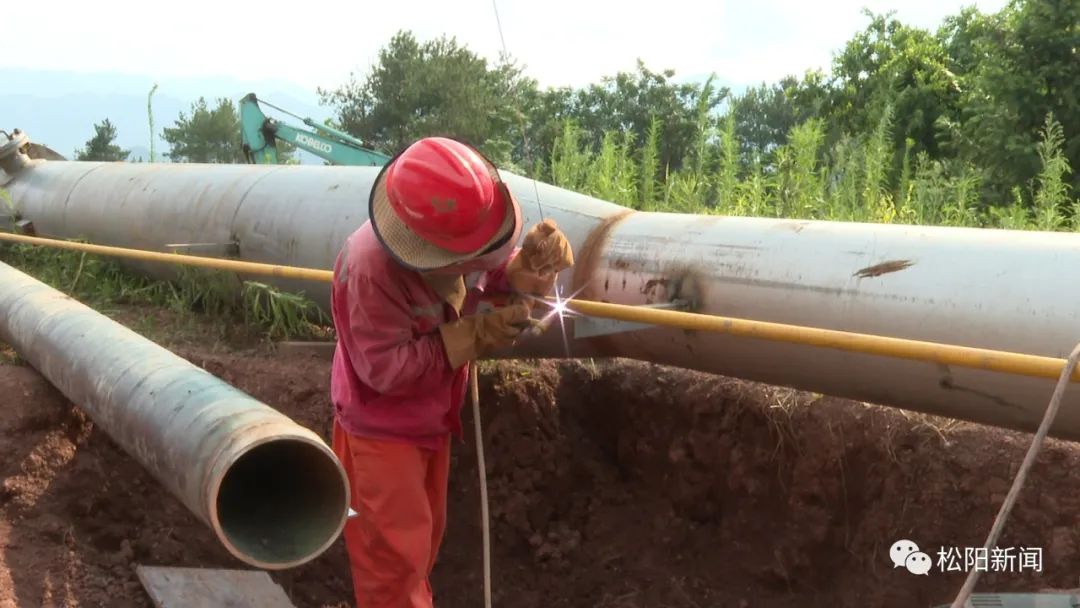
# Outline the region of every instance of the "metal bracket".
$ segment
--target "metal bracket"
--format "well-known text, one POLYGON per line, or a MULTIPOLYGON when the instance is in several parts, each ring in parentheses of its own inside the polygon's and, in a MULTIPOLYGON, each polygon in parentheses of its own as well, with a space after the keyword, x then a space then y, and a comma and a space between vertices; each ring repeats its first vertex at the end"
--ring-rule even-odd
POLYGON ((22 234, 29 236, 37 236, 36 230, 31 220, 22 219, 15 222, 15 225, 22 234))
POLYGON ((239 255, 239 243, 235 242, 227 243, 178 243, 166 244, 165 247, 172 249, 184 249, 190 252, 197 249, 210 250, 221 249, 225 256, 235 257, 239 255))
POLYGON ((6 136, 4 140, 0 140, 0 160, 16 154, 24 146, 29 142, 28 137, 17 128, 11 135, 3 134, 6 136))
MULTIPOLYGON (((574 338, 578 339, 636 331, 657 327, 651 324, 622 321, 613 319, 582 316, 573 318, 574 332, 574 338)), ((636 306, 636 308, 645 308, 667 310, 688 310, 690 304, 684 300, 677 299, 669 302, 636 306)))
POLYGON ((9 176, 13 176, 27 164, 30 160, 26 155, 21 152, 22 148, 28 144, 29 140, 27 136, 19 130, 15 128, 14 132, 5 138, 0 138, 0 168, 9 176))

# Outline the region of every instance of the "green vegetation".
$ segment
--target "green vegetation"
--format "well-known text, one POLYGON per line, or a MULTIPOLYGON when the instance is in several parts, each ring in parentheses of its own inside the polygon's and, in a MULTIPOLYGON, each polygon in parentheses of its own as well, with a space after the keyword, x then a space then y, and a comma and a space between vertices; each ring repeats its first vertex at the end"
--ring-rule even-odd
POLYGON ((126 160, 130 154, 130 150, 125 150, 114 144, 118 132, 107 117, 103 122, 94 125, 95 135, 86 142, 86 147, 75 151, 76 160, 85 161, 101 161, 112 162, 126 160))
POLYGON ((644 145, 634 149, 632 136, 609 134, 595 151, 582 142, 580 129, 570 122, 556 140, 551 162, 553 184, 641 210, 846 221, 1054 230, 1080 228, 1080 217, 1074 212, 1080 201, 1070 199, 1070 164, 1065 155, 1061 124, 1048 115, 1038 143, 1039 172, 1024 192, 1017 186, 1012 204, 998 207, 979 205, 980 174, 971 167, 952 174, 942 162, 931 160, 925 152, 913 156, 908 147, 896 180, 889 167, 893 128, 891 111, 886 108, 874 129, 863 137, 844 138, 825 154, 822 150, 824 135, 820 121, 814 118, 792 128, 785 143, 774 150, 775 165, 768 168, 758 161, 745 170, 733 162, 734 152, 722 143, 732 135, 731 120, 715 134, 702 125, 702 132, 719 140, 715 158, 705 154, 682 161, 684 168, 661 175, 655 174, 656 138, 647 138, 644 145))
POLYGON ((149 163, 157 162, 156 149, 155 143, 156 139, 155 124, 153 114, 152 99, 154 94, 157 90, 159 85, 155 82, 148 94, 147 101, 147 109, 149 129, 150 138, 149 145, 149 155, 150 153, 149 163))
POLYGON ((442 38, 421 43, 409 32, 399 32, 379 54, 377 63, 363 82, 353 79, 335 91, 319 90, 323 100, 340 108, 336 128, 343 128, 362 141, 370 142, 379 149, 393 153, 419 137, 435 134, 450 134, 469 141, 484 141, 486 150, 499 162, 508 162, 513 144, 520 136, 513 132, 516 123, 513 103, 521 76, 520 70, 508 63, 489 69, 486 61, 459 44, 454 38, 442 38))
POLYGON ((239 124, 239 116, 234 103, 227 99, 219 99, 217 105, 212 109, 204 98, 200 98, 190 109, 190 115, 181 112, 173 127, 164 128, 163 137, 170 146, 169 158, 175 162, 212 163, 244 163, 239 124))
POLYGON ((257 331, 269 339, 305 338, 325 335, 330 321, 302 294, 288 294, 259 282, 242 282, 232 273, 178 265, 173 280, 163 281, 130 272, 115 259, 79 252, 20 244, 0 245, 0 261, 8 264, 106 314, 115 313, 129 307, 159 307, 184 317, 196 315, 231 325, 240 324, 257 331))
POLYGON ((866 13, 869 23, 840 48, 828 76, 816 70, 752 88, 737 96, 711 79, 701 83, 677 83, 672 70, 654 71, 639 63, 634 72, 618 74, 582 88, 542 89, 506 59, 493 65, 449 39, 420 43, 408 32, 399 33, 382 52, 369 74, 323 96, 336 110, 339 125, 374 144, 394 150, 420 135, 444 134, 469 140, 510 170, 640 209, 863 221, 1057 229, 1073 228, 1080 148, 1080 3, 1052 0, 1011 0, 1001 11, 988 15, 970 7, 945 20, 936 31, 908 26, 891 16, 866 13))
POLYGON ((331 324, 331 320, 310 301, 301 294, 284 293, 264 283, 252 281, 244 282, 242 293, 242 303, 245 320, 265 329, 269 338, 285 338, 295 336, 307 336, 319 333, 320 328, 331 324))
MULTIPOLYGON (((935 31, 909 26, 889 14, 866 13, 867 25, 839 47, 828 75, 816 70, 751 87, 737 96, 714 77, 701 82, 678 82, 672 69, 656 71, 643 65, 579 88, 542 88, 509 56, 492 63, 448 36, 422 41, 406 30, 392 36, 365 75, 351 75, 342 86, 317 91, 336 114, 329 123, 391 154, 422 135, 446 135, 472 142, 506 169, 643 210, 1016 228, 1063 229, 1074 227, 1075 192, 1080 184, 1080 31, 1080 3, 1055 0, 1011 0, 999 12, 987 13, 968 7, 944 20, 935 31)), ((164 131, 171 159, 182 162, 243 163, 237 112, 233 101, 201 99, 164 131)))
MULTIPOLYGON (((163 137, 170 146, 169 159, 175 162, 236 164, 246 162, 243 152, 240 119, 237 107, 231 100, 223 98, 217 100, 217 106, 211 107, 203 97, 193 103, 188 114, 181 112, 174 125, 163 129, 163 137)), ((294 164, 295 147, 284 141, 278 141, 279 164, 294 164)))
POLYGON ((3 213, 0 216, 6 217, 10 219, 16 219, 16 210, 10 194, 5 188, 0 187, 0 209, 3 213))

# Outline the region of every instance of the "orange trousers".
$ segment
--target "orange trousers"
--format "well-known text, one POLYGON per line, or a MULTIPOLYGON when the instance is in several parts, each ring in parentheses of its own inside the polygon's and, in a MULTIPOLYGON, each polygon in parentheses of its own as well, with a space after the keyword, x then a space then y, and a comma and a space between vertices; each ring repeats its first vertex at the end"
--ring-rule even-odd
POLYGON ((433 608, 433 599, 429 578, 445 532, 450 443, 449 438, 438 451, 427 450, 407 443, 366 439, 349 434, 335 420, 332 441, 333 449, 345 469, 351 485, 351 506, 359 514, 347 522, 343 533, 349 558, 357 608, 433 608))

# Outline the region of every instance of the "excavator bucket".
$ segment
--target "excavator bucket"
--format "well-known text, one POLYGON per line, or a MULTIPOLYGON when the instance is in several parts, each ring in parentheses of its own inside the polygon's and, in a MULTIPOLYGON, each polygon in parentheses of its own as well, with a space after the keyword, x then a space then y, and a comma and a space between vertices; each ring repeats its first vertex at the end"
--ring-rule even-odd
POLYGON ((61 160, 62 161, 67 159, 47 146, 31 142, 27 144, 26 154, 32 159, 41 159, 53 161, 61 160))

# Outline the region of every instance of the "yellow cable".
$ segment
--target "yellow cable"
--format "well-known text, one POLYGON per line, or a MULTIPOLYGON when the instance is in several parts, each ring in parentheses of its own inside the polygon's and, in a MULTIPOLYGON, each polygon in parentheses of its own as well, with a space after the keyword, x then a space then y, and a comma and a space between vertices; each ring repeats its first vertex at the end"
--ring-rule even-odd
MULTIPOLYGON (((685 330, 709 332, 813 346, 867 354, 917 360, 954 366, 1046 378, 1057 378, 1065 365, 1064 359, 848 332, 669 310, 621 305, 582 300, 565 301, 565 308, 568 312, 623 321, 673 327, 685 330)), ((1080 370, 1072 375, 1073 380, 1080 380, 1080 370)))
MULTIPOLYGON (((1066 363, 1065 359, 897 338, 677 311, 573 299, 562 302, 567 312, 608 319, 738 336, 834 349, 850 352, 915 360, 954 366, 1042 378, 1058 378, 1066 363)), ((333 271, 265 264, 224 259, 111 247, 5 233, 0 233, 0 240, 33 244, 150 261, 189 265, 285 278, 332 282, 333 271)), ((1074 380, 1080 380, 1080 368, 1070 376, 1074 380)))
POLYGON ((5 241, 45 246, 137 260, 170 263, 178 263, 187 265, 233 271, 246 274, 256 274, 284 278, 331 282, 333 278, 333 271, 283 266, 244 261, 141 250, 91 244, 6 233, 0 233, 0 241, 5 241))

